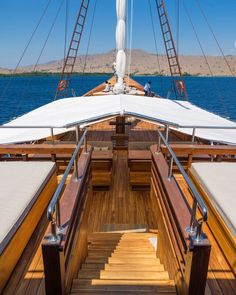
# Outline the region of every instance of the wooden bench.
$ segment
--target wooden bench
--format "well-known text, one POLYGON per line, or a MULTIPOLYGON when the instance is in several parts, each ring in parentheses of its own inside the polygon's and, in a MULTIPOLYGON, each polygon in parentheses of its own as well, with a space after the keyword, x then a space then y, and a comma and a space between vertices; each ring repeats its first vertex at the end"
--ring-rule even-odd
MULTIPOLYGON (((172 143, 171 146, 172 149, 177 156, 180 161, 181 161, 182 165, 188 169, 190 168, 193 161, 195 162, 200 161, 210 161, 213 159, 217 159, 219 162, 223 157, 224 161, 226 160, 230 161, 234 161, 236 160, 231 157, 232 156, 236 155, 236 146, 230 145, 215 145, 197 144, 193 144, 195 143, 190 144, 172 143)), ((169 153, 167 148, 163 145, 162 144, 161 149, 164 154, 168 154, 169 153)))
POLYGON ((93 189, 98 191, 105 190, 109 190, 112 182, 112 173, 113 155, 112 151, 108 150, 109 151, 93 151, 92 156, 92 181, 93 189))
POLYGON ((130 150, 128 154, 129 179, 129 180, 132 190, 148 190, 150 189, 151 169, 151 155, 150 151, 142 150, 130 150))
POLYGON ((0 214, 2 219, 0 233, 0 293, 1 293, 12 272, 39 222, 57 186, 56 172, 56 168, 55 164, 50 162, 38 163, 37 164, 30 162, 0 162, 0 214))

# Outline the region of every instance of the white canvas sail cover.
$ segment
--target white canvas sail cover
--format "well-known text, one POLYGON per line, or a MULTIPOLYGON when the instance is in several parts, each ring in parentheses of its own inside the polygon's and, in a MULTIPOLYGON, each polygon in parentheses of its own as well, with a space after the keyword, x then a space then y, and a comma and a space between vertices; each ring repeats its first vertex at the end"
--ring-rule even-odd
POLYGON ((236 127, 236 123, 230 121, 219 116, 204 110, 186 101, 175 101, 167 99, 129 95, 121 95, 114 95, 68 98, 52 102, 14 120, 3 126, 14 127, 12 126, 21 127, 25 126, 44 127, 48 128, 30 128, 4 129, 0 128, 0 143, 12 143, 33 141, 51 136, 50 126, 57 127, 54 131, 54 134, 59 134, 68 130, 67 128, 76 124, 82 126, 89 123, 94 123, 105 118, 120 115, 128 115, 144 119, 157 124, 161 123, 165 123, 182 132, 191 135, 194 128, 186 128, 192 126, 205 126, 210 128, 197 128, 195 136, 212 141, 232 144, 236 144, 236 127), (216 127, 221 127, 221 129, 216 129, 216 127), (235 128, 235 129, 225 129, 227 128, 235 128))
POLYGON ((124 92, 124 88, 123 81, 125 75, 126 63, 125 45, 126 37, 126 0, 117 0, 116 3, 117 18, 116 39, 117 52, 116 61, 116 66, 117 82, 114 87, 114 93, 119 94, 124 92))

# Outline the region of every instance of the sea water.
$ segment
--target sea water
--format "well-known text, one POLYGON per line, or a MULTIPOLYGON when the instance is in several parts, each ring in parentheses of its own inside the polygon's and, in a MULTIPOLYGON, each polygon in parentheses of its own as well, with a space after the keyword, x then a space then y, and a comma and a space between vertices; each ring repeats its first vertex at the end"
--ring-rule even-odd
MULTIPOLYGON (((0 125, 13 119, 45 104, 52 102, 54 98, 59 76, 28 76, 6 77, 0 77, 0 125)), ((184 77, 189 98, 189 101, 202 108, 227 118, 236 122, 236 79, 227 77, 184 77)), ((83 76, 72 76, 72 85, 78 97, 110 78, 110 76, 104 75, 87 75, 83 76)), ((152 92, 153 91, 163 97, 170 95, 170 98, 174 99, 174 95, 173 91, 171 92, 172 79, 169 77, 137 76, 133 78, 143 85, 148 81, 151 81, 152 92)))

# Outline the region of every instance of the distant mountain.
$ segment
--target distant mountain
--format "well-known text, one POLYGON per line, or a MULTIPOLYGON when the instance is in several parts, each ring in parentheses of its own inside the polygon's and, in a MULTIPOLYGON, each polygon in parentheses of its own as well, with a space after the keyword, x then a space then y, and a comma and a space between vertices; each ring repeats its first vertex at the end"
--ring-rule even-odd
MULTIPOLYGON (((140 50, 132 50, 130 72, 134 75, 146 75, 150 74, 152 75, 156 74, 169 75, 168 61, 165 55, 160 55, 157 59, 157 55, 140 50), (160 65, 160 69, 158 65, 158 61, 160 65)), ((106 53, 89 55, 87 57, 82 55, 77 58, 74 70, 75 72, 98 73, 112 73, 112 65, 115 60, 116 50, 111 51, 106 53)), ((188 75, 210 75, 209 69, 203 56, 180 55, 179 58, 183 74, 188 75)), ((230 76, 230 72, 223 58, 218 56, 208 56, 207 58, 212 70, 213 74, 217 76, 230 76)), ((37 68, 37 72, 48 73, 60 73, 62 70, 63 60, 56 61, 51 61, 44 64, 40 64, 37 68)), ((236 56, 231 55, 226 57, 228 62, 236 75, 236 56)), ((28 73, 33 71, 33 66, 20 67, 17 72, 20 73, 28 73)), ((10 72, 10 70, 0 68, 0 73, 6 74, 10 72)), ((127 53, 127 67, 129 70, 129 53, 127 53)))

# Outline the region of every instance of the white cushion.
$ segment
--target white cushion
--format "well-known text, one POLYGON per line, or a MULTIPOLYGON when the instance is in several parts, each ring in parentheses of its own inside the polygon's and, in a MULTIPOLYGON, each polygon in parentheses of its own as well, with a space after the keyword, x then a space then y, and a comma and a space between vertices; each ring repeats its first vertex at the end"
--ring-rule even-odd
POLYGON ((194 176, 200 183, 207 194, 211 200, 212 204, 221 216, 231 232, 236 238, 236 191, 235 187, 236 183, 236 163, 224 163, 192 163, 192 172, 194 176))
POLYGON ((3 240, 6 238, 10 231, 15 231, 28 211, 31 207, 44 186, 48 178, 55 169, 55 164, 51 162, 22 162, 0 162, 0 244, 1 248, 3 240))

